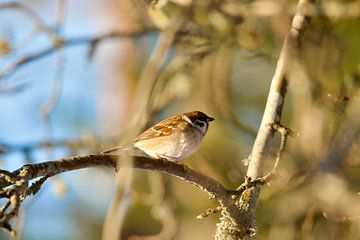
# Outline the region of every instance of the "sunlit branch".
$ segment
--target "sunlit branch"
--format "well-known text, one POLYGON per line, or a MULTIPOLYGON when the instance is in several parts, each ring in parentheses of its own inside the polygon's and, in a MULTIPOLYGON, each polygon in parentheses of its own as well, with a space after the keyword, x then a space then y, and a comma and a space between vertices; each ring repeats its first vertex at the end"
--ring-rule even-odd
MULTIPOLYGON (((0 210, 0 224, 3 228, 7 227, 11 229, 8 221, 16 216, 22 200, 31 195, 35 194, 48 177, 54 176, 61 173, 89 167, 108 167, 116 169, 118 161, 122 161, 119 156, 113 155, 93 155, 69 157, 58 160, 34 164, 28 164, 15 171, 11 172, 0 170, 0 197, 9 199, 0 210), (30 181, 40 177, 41 178, 30 185, 30 181)), ((213 198, 219 201, 220 205, 231 215, 236 216, 237 208, 231 196, 232 191, 225 188, 222 184, 215 180, 182 164, 177 163, 165 160, 160 160, 141 157, 134 157, 131 165, 135 168, 161 172, 167 174, 177 177, 191 184, 196 186, 213 198)))
MULTIPOLYGON (((304 32, 310 21, 313 13, 315 0, 299 0, 295 16, 293 18, 291 28, 286 37, 283 44, 274 74, 272 79, 264 113, 258 133, 254 143, 252 151, 249 160, 249 166, 247 172, 247 176, 251 179, 258 179, 262 177, 265 158, 265 155, 268 149, 269 142, 274 133, 273 129, 268 127, 268 124, 280 122, 288 85, 288 77, 289 69, 300 50, 304 32)), ((242 238, 250 233, 248 232, 255 229, 255 211, 259 195, 259 189, 260 185, 256 185, 250 192, 246 192, 246 196, 241 199, 240 204, 245 206, 241 212, 241 223, 247 231, 240 233, 241 237, 242 238)))

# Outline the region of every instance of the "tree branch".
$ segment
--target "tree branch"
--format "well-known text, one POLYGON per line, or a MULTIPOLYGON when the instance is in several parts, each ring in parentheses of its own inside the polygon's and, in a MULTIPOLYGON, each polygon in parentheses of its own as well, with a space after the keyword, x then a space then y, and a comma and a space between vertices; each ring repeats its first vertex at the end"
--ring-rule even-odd
MULTIPOLYGON (((61 173, 89 167, 107 167, 116 168, 117 162, 122 160, 119 156, 113 155, 106 155, 101 154, 97 155, 92 155, 68 157, 58 160, 34 164, 28 164, 12 172, 4 170, 0 170, 0 198, 9 198, 0 209, 0 226, 7 229, 14 234, 14 232, 9 224, 9 220, 16 216, 22 201, 28 196, 36 194, 47 178, 61 173), (35 179, 41 177, 41 179, 30 185, 30 180, 35 179)), ((235 224, 239 221, 231 216, 238 216, 238 210, 232 197, 235 192, 231 190, 226 189, 222 184, 215 180, 182 164, 165 160, 160 160, 141 157, 134 157, 132 160, 132 166, 135 168, 156 171, 171 175, 179 178, 191 184, 196 186, 208 194, 211 198, 215 198, 225 210, 233 220, 235 224)))
POLYGON ((115 31, 99 35, 100 36, 81 37, 77 37, 65 39, 58 36, 58 39, 52 45, 42 49, 38 51, 24 56, 19 58, 14 62, 8 65, 1 70, 0 75, 0 81, 6 78, 8 78, 22 67, 34 61, 38 60, 55 52, 63 48, 86 44, 90 45, 89 55, 92 56, 99 43, 105 40, 112 39, 116 39, 127 38, 131 37, 134 38, 142 36, 146 34, 153 33, 159 30, 155 28, 146 28, 144 29, 139 29, 132 31, 115 31))
POLYGON ((9 9, 14 9, 19 11, 30 18, 34 23, 36 28, 46 33, 50 37, 52 38, 56 38, 56 32, 50 27, 46 25, 44 21, 29 7, 25 4, 21 2, 15 1, 11 1, 13 2, 9 2, 0 4, 0 10, 9 9))
POLYGON ((295 53, 300 50, 302 37, 306 27, 310 22, 311 18, 309 9, 313 9, 313 0, 299 0, 297 14, 294 16, 290 31, 286 37, 282 47, 281 52, 277 64, 275 72, 272 79, 268 97, 261 124, 251 154, 247 175, 255 179, 261 176, 264 157, 268 144, 268 142, 273 135, 273 130, 266 125, 280 121, 288 84, 288 72, 291 65, 291 58, 295 56, 295 53))
MULTIPOLYGON (((301 46, 303 34, 310 21, 314 11, 314 6, 315 0, 299 0, 296 13, 293 19, 291 28, 284 41, 272 80, 266 105, 260 127, 251 153, 247 175, 250 179, 255 180, 262 177, 265 157, 268 148, 269 140, 273 137, 274 130, 268 127, 269 124, 280 122, 283 107, 286 95, 288 83, 288 75, 294 59, 297 59, 301 46)), ((245 191, 240 199, 239 206, 246 206, 241 208, 241 224, 243 227, 238 229, 241 231, 238 235, 241 239, 250 233, 255 231, 255 218, 257 201, 259 196, 260 184, 256 184, 250 191, 245 191)), ((230 237, 226 239, 236 239, 230 237)))

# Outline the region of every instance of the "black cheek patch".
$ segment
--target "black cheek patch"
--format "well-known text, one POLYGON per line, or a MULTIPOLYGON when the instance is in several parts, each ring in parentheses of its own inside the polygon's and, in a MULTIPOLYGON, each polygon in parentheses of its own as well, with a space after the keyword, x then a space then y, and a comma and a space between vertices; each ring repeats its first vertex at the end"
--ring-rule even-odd
POLYGON ((204 127, 206 123, 205 123, 201 121, 196 120, 195 123, 197 125, 201 127, 204 127))

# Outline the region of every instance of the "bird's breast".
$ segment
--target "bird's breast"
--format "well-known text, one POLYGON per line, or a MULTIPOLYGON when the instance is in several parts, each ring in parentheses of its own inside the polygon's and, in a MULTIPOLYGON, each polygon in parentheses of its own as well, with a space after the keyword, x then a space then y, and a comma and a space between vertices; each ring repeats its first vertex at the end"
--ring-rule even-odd
POLYGON ((181 134, 178 147, 181 153, 181 158, 185 158, 189 156, 195 152, 199 147, 202 141, 203 137, 203 135, 198 131, 188 131, 181 134))

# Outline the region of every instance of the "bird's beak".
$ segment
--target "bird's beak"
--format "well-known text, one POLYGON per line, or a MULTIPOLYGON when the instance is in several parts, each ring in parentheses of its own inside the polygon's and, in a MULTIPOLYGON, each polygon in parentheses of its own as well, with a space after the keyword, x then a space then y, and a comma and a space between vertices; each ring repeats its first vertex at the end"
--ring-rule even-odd
POLYGON ((213 118, 211 117, 208 117, 207 120, 207 122, 210 122, 216 119, 213 118))

